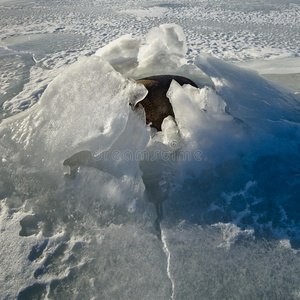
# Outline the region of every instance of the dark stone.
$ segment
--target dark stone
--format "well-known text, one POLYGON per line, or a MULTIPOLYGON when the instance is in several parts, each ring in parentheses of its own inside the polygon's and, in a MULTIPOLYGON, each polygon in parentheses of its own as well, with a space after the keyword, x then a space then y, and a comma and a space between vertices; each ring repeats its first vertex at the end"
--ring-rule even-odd
POLYGON ((158 75, 135 80, 139 83, 142 83, 148 91, 147 96, 143 100, 138 103, 136 107, 142 105, 145 111, 147 124, 151 123, 151 126, 155 128, 159 131, 161 131, 161 125, 163 121, 167 116, 171 116, 175 118, 173 109, 171 103, 166 95, 172 81, 174 80, 181 85, 188 84, 197 87, 195 83, 189 79, 181 76, 169 75, 158 75))

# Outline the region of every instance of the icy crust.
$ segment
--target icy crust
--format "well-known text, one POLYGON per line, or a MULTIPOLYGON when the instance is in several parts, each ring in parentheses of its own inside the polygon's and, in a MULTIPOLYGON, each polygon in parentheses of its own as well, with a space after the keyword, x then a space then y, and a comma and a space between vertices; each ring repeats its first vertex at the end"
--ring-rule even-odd
POLYGON ((82 58, 51 82, 35 106, 2 122, 0 130, 1 169, 0 174, 1 220, 1 244, 6 249, 3 264, 8 273, 0 278, 4 297, 24 297, 31 295, 53 299, 65 297, 113 299, 123 296, 132 299, 148 298, 177 299, 198 297, 211 298, 223 295, 242 298, 254 294, 258 296, 295 295, 299 292, 298 280, 299 263, 290 264, 299 250, 300 220, 297 208, 299 191, 299 104, 293 97, 293 93, 282 91, 258 75, 213 58, 201 55, 193 66, 185 60, 186 42, 181 28, 173 23, 151 29, 145 41, 127 35, 100 49, 95 56, 82 58), (165 73, 189 77, 199 84, 199 88, 172 82, 167 94, 175 113, 175 119, 169 117, 164 120, 161 132, 156 132, 145 126, 144 111, 132 111, 133 107, 146 96, 147 92, 143 86, 127 78, 165 73), (62 162, 79 153, 74 175, 62 162), (7 262, 10 253, 19 263, 9 270, 7 262), (292 280, 287 280, 282 268, 288 266, 292 280), (275 271, 276 275, 276 290, 269 288, 275 271), (278 261, 279 265, 274 266, 267 260, 278 261), (245 266, 240 268, 241 259, 245 266), (242 285, 248 287, 240 291, 242 285))
POLYGON ((204 227, 190 224, 183 221, 178 224, 170 226, 163 224, 163 239, 168 246, 169 254, 170 271, 174 285, 174 299, 185 299, 194 298, 205 299, 242 298, 271 298, 278 299, 285 297, 296 300, 299 296, 298 279, 299 266, 298 257, 292 251, 288 252, 282 247, 277 247, 275 241, 259 240, 253 243, 253 237, 249 230, 241 231, 233 224, 216 224, 217 226, 204 227), (227 249, 228 241, 231 245, 230 250, 227 249), (236 241, 235 246, 230 243, 234 240, 236 241), (286 278, 288 272, 288 281, 286 278))

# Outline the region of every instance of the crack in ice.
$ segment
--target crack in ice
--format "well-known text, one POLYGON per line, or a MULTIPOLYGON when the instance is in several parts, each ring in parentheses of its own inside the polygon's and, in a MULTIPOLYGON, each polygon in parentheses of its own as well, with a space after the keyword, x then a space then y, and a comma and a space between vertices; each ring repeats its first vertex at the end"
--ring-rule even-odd
POLYGON ((171 254, 168 248, 165 236, 163 230, 161 230, 161 240, 163 244, 163 249, 166 255, 167 259, 167 274, 169 279, 171 283, 171 295, 170 300, 172 300, 174 299, 175 285, 175 284, 170 271, 170 260, 171 254))

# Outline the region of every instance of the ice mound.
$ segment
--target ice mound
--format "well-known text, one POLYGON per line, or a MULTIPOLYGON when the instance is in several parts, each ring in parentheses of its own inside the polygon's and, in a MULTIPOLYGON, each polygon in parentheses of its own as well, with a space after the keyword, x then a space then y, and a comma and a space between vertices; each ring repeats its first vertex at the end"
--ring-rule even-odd
MULTIPOLYGON (((105 177, 104 172, 113 178, 104 180, 114 185, 122 184, 120 180, 133 180, 133 186, 127 190, 132 191, 137 183, 138 198, 142 196, 144 182, 147 190, 159 189, 158 196, 153 196, 150 202, 159 203, 173 190, 165 187, 179 186, 191 178, 195 179, 210 176, 228 176, 223 183, 233 189, 241 190, 250 180, 255 181, 252 169, 264 157, 282 157, 279 161, 285 161, 288 152, 295 160, 298 156, 297 143, 299 136, 299 105, 292 94, 280 90, 256 74, 204 55, 198 58, 195 65, 189 63, 184 59, 187 49, 185 37, 181 28, 174 24, 165 24, 150 30, 145 41, 126 35, 99 49, 94 56, 83 58, 57 77, 47 88, 38 104, 25 112, 4 121, 1 127, 1 153, 5 172, 9 173, 12 166, 22 174, 31 173, 38 183, 47 189, 47 181, 42 184, 38 174, 44 172, 59 184, 64 173, 69 171, 61 164, 68 159, 74 157, 74 171, 79 173, 78 177, 85 182, 86 178, 96 178, 95 172, 105 177), (127 78, 166 73, 170 72, 175 75, 184 75, 196 81, 201 88, 196 88, 189 85, 180 86, 176 81, 172 82, 167 94, 175 113, 175 119, 166 118, 160 133, 152 133, 144 125, 143 112, 133 112, 131 108, 144 98, 148 92, 143 86, 127 78), (150 175, 154 165, 157 171, 150 175), (161 163, 156 165, 153 158, 161 163), (144 181, 141 180, 141 167, 144 181), (91 153, 86 156, 79 153, 91 153)), ((10 189, 1 188, 5 195, 19 186, 12 180, 10 189)), ((288 171, 288 181, 297 180, 288 171)), ((122 191, 113 197, 122 199, 122 191)))

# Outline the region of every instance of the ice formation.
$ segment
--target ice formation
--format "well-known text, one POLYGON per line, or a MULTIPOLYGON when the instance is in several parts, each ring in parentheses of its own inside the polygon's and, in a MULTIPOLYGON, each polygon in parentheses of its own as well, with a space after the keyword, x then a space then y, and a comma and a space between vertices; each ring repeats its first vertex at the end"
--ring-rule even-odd
POLYGON ((193 65, 186 58, 187 46, 183 30, 176 24, 165 24, 150 30, 145 40, 128 35, 121 37, 97 51, 95 55, 82 58, 60 74, 49 84, 38 103, 29 109, 2 121, 0 131, 1 168, 0 179, 1 211, 1 242, 4 252, 0 259, 5 275, 1 275, 1 291, 6 298, 37 296, 51 299, 74 297, 111 299, 121 297, 129 299, 170 299, 184 299, 202 296, 208 298, 234 294, 238 287, 249 287, 239 292, 241 297, 267 292, 272 295, 269 273, 273 272, 272 264, 263 268, 264 255, 277 262, 278 269, 289 264, 292 280, 287 280, 282 272, 274 284, 286 284, 280 290, 295 291, 300 267, 298 259, 289 249, 277 245, 273 240, 285 238, 297 251, 300 231, 299 214, 295 209, 299 195, 299 103, 291 92, 284 91, 256 74, 202 54, 193 65), (157 74, 184 75, 199 84, 199 88, 172 82, 167 94, 174 109, 175 119, 168 117, 163 122, 161 132, 154 132, 146 125, 143 111, 134 112, 131 108, 146 96, 146 89, 132 79, 157 74), (70 169, 62 163, 78 154, 76 176, 69 176, 70 169), (271 237, 272 241, 251 243, 261 236, 271 237), (240 260, 244 263, 237 280, 235 272, 240 260), (226 276, 229 283, 226 287, 220 283, 219 276, 226 276), (92 156, 84 157, 81 151, 87 151, 92 156), (275 248, 271 254, 267 250, 269 245, 275 248), (9 259, 14 261, 12 269, 8 263, 9 259), (247 285, 249 277, 255 284, 247 285), (298 260, 290 266, 290 259, 298 260), (258 280, 256 274, 264 274, 258 280))

